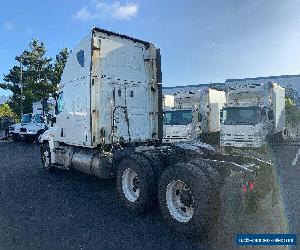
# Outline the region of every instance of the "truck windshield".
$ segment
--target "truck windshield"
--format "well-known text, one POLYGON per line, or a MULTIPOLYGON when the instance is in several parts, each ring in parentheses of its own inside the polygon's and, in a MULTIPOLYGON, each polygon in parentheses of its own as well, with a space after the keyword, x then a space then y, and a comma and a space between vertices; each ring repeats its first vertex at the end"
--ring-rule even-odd
POLYGON ((253 125, 258 123, 261 122, 261 109, 258 107, 255 106, 251 107, 228 107, 222 110, 222 123, 226 125, 236 125, 240 124, 245 125, 253 125))
POLYGON ((192 110, 176 110, 172 111, 165 111, 164 114, 164 125, 187 125, 191 123, 192 123, 192 110))
POLYGON ((32 115, 30 114, 26 114, 22 116, 21 122, 22 124, 25 123, 30 123, 32 118, 32 115))
POLYGON ((43 121, 44 123, 43 118, 41 114, 36 114, 34 117, 34 122, 39 123, 43 123, 43 121))

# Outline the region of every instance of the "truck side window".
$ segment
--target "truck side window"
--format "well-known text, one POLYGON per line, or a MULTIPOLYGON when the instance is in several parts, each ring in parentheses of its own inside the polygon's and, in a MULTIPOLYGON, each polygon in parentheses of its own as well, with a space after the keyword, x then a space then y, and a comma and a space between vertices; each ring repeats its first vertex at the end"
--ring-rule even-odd
POLYGON ((62 112, 63 108, 63 92, 62 92, 58 94, 57 101, 57 109, 56 107, 57 114, 60 114, 62 112))
POLYGON ((81 50, 77 52, 77 60, 81 67, 84 67, 84 63, 85 59, 84 54, 84 50, 81 50))

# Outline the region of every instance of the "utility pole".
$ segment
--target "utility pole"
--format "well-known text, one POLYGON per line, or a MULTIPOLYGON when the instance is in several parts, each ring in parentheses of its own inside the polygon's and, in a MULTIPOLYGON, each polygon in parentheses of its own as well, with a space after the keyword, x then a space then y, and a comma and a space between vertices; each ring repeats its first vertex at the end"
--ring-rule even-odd
POLYGON ((22 56, 20 56, 20 80, 21 96, 20 108, 21 110, 21 116, 23 116, 23 83, 22 79, 23 81, 22 77, 23 79, 22 75, 23 77, 22 66, 22 56))
POLYGON ((17 60, 20 62, 20 74, 19 78, 20 77, 19 81, 21 92, 20 108, 20 112, 22 117, 23 115, 23 97, 24 99, 23 94, 23 79, 22 64, 23 60, 22 55, 19 56, 14 59, 17 60))

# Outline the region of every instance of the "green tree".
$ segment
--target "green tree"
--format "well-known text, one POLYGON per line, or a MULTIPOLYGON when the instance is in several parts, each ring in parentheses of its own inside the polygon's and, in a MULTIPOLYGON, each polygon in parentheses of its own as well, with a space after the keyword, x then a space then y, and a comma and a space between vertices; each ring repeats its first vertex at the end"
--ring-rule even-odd
POLYGON ((291 84, 288 84, 285 88, 285 97, 286 99, 290 99, 293 102, 295 102, 297 98, 298 94, 296 90, 295 90, 291 84))
POLYGON ((300 112, 295 103, 291 98, 286 98, 285 102, 286 118, 286 125, 289 127, 295 127, 300 121, 300 112))
POLYGON ((56 59, 54 64, 54 68, 53 70, 54 72, 52 76, 52 80, 53 84, 57 87, 57 84, 59 84, 61 79, 61 76, 63 72, 64 68, 69 56, 69 52, 67 48, 65 48, 61 50, 57 56, 56 54, 56 59))
MULTIPOLYGON (((44 44, 35 39, 29 43, 29 50, 24 50, 21 55, 22 59, 23 79, 23 95, 25 98, 23 101, 24 113, 28 113, 32 111, 32 102, 40 100, 49 96, 49 94, 55 94, 61 75, 69 54, 67 49, 63 49, 56 57, 54 65, 52 63, 52 58, 46 57, 46 49, 44 44)), ((8 74, 4 76, 5 83, 0 85, 0 87, 10 90, 12 92, 11 101, 9 104, 15 113, 20 114, 21 97, 20 74, 20 66, 14 66, 10 70, 8 74)), ((20 57, 17 58, 20 62, 20 57)))
POLYGON ((7 103, 0 105, 0 118, 4 117, 8 117, 15 118, 16 116, 16 115, 7 103))

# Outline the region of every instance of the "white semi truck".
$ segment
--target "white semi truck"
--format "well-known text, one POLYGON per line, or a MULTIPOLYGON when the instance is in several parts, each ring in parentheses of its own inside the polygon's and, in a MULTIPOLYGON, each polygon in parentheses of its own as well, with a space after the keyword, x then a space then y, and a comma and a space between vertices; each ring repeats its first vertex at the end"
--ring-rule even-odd
POLYGON ((178 108, 178 99, 176 95, 164 95, 163 100, 163 110, 164 108, 163 117, 163 141, 166 142, 187 141, 192 139, 193 119, 194 112, 194 108, 187 106, 189 107, 178 108))
POLYGON ((53 117, 54 115, 55 106, 54 98, 50 97, 44 99, 41 101, 37 101, 32 103, 32 113, 24 114, 21 119, 21 122, 10 126, 9 128, 9 132, 13 140, 16 141, 23 140, 29 142, 37 141, 39 136, 50 126, 50 121, 47 122, 47 117, 53 117))
POLYGON ((33 112, 29 114, 31 117, 30 122, 26 123, 21 123, 20 131, 19 135, 21 140, 23 140, 27 142, 30 142, 37 141, 39 136, 47 129, 47 125, 45 124, 44 115, 44 111, 42 103, 42 101, 35 101, 37 102, 33 102, 32 106, 33 112))
MULTIPOLYGON (((158 200, 162 216, 173 230, 191 236, 202 234, 218 215, 219 200, 227 200, 223 196, 232 192, 226 188, 221 192, 222 183, 233 175, 237 176, 242 174, 241 182, 236 182, 237 192, 245 198, 245 203, 253 202, 272 191, 271 165, 259 160, 231 155, 223 155, 199 144, 190 144, 184 143, 180 145, 162 144, 163 127, 160 52, 153 44, 124 35, 97 28, 93 28, 90 34, 84 38, 71 53, 62 75, 57 102, 56 124, 40 136, 41 148, 41 158, 44 169, 49 170, 56 168, 67 170, 73 169, 102 178, 115 178, 119 198, 128 209, 137 213, 142 213, 152 208, 158 200), (256 179, 257 175, 261 180, 266 175, 269 180, 262 182, 256 179), (250 191, 248 184, 257 181, 250 191)), ((242 211, 239 206, 238 211, 242 211)))
POLYGON ((9 133, 13 141, 17 142, 21 139, 20 134, 21 131, 20 131, 23 126, 25 126, 31 122, 32 118, 32 114, 30 113, 28 114, 24 114, 21 118, 21 119, 20 123, 18 123, 14 124, 9 127, 9 133))
POLYGON ((263 146, 268 139, 282 140, 281 139, 285 130, 285 89, 274 82, 264 83, 248 83, 243 81, 227 82, 227 102, 226 106, 222 111, 222 118, 220 146, 239 147, 247 147, 258 148, 263 146))
POLYGON ((39 136, 44 133, 44 132, 47 128, 47 126, 45 123, 45 122, 43 114, 35 113, 37 114, 29 114, 32 115, 32 118, 30 122, 26 124, 23 124, 20 128, 20 139, 25 141, 28 142, 32 142, 36 141, 37 142, 39 136))
POLYGON ((164 114, 164 140, 169 142, 174 141, 182 140, 201 139, 202 141, 211 143, 219 140, 220 124, 220 111, 224 106, 226 102, 226 95, 224 91, 218 90, 212 88, 208 88, 193 92, 189 91, 189 92, 176 93, 174 96, 174 108, 165 109, 164 114))

